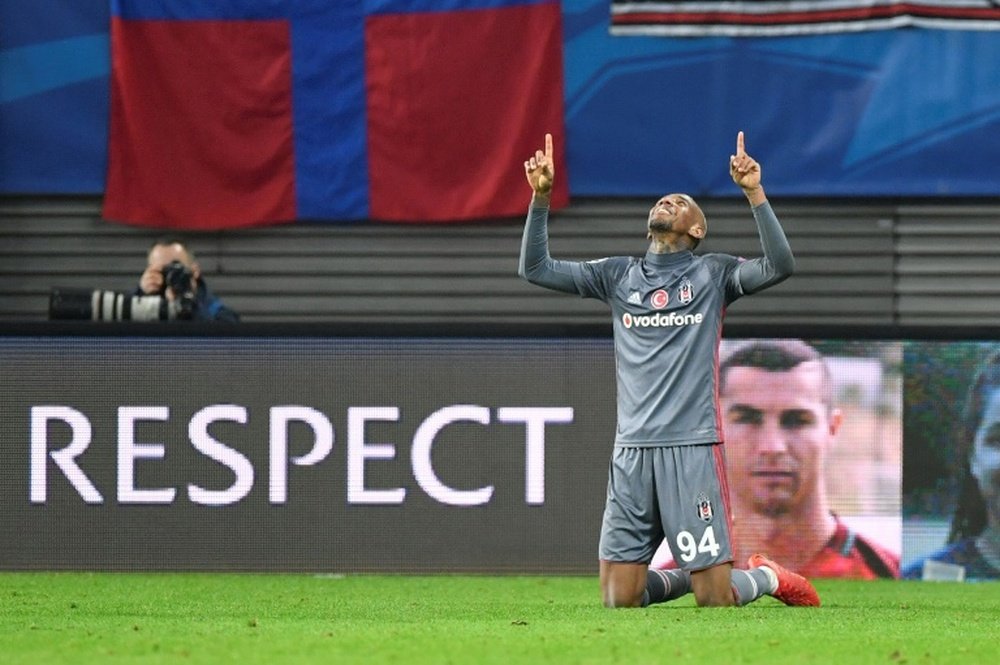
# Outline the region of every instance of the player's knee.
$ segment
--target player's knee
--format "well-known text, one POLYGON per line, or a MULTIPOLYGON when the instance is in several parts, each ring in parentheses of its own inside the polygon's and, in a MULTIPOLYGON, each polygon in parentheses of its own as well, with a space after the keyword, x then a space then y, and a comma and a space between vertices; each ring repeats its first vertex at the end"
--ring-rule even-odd
POLYGON ((725 588, 714 588, 700 589, 696 590, 694 594, 697 605, 701 607, 725 607, 737 605, 733 589, 727 585, 725 588))
POLYGON ((628 593, 624 593, 619 589, 614 591, 608 588, 603 588, 602 593, 603 603, 606 608, 620 608, 641 607, 643 598, 644 589, 640 590, 636 593, 632 592, 628 593))
POLYGON ((616 596, 605 595, 603 599, 604 607, 611 609, 620 608, 627 608, 642 607, 642 598, 640 595, 638 598, 634 597, 616 596))
POLYGON ((637 563, 620 563, 601 561, 600 585, 602 598, 604 606, 609 608, 632 607, 640 607, 643 603, 643 599, 646 588, 647 565, 637 563))
POLYGON ((731 565, 721 564, 692 574, 692 589, 698 606, 713 607, 719 607, 732 606, 737 604, 731 577, 731 565))

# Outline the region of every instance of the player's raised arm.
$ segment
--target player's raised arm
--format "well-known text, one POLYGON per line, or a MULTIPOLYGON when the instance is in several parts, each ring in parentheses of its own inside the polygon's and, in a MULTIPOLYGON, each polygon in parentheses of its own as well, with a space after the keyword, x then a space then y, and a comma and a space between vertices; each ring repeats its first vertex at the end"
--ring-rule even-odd
POLYGON ((746 153, 744 134, 741 130, 737 136, 736 153, 730 157, 730 173, 734 181, 743 191, 751 205, 758 228, 763 253, 763 257, 744 262, 740 265, 738 274, 743 292, 749 294, 757 292, 784 280, 794 272, 795 261, 789 244, 783 230, 766 198, 761 182, 761 169, 759 163, 746 153))
POLYGON ((544 150, 536 150, 535 154, 524 162, 525 175, 533 191, 533 195, 523 234, 518 269, 519 275, 531 283, 555 290, 570 293, 577 293, 577 288, 572 275, 572 266, 570 262, 553 260, 549 254, 547 225, 551 190, 554 180, 555 168, 553 156, 553 135, 546 133, 545 138, 544 150))
POLYGON ((761 182, 761 169, 759 163, 746 153, 744 131, 738 131, 736 146, 736 153, 730 157, 730 173, 733 180, 742 190, 752 206, 758 206, 767 200, 761 182))
POLYGON ((535 155, 524 162, 526 178, 536 197, 543 197, 547 200, 553 187, 555 171, 553 144, 552 134, 545 133, 544 150, 536 150, 535 155))

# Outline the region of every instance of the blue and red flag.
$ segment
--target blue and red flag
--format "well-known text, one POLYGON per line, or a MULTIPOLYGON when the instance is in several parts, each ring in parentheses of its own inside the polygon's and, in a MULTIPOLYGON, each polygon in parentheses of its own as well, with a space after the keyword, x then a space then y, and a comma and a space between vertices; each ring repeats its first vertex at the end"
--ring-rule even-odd
MULTIPOLYGON (((113 0, 111 23, 111 87, 108 173, 103 214, 106 218, 140 225, 207 230, 303 220, 338 221, 370 219, 399 222, 444 222, 521 215, 530 195, 521 164, 542 142, 546 131, 557 135, 557 164, 564 165, 561 6, 554 0, 126 0, 113 0)), ((552 198, 556 207, 569 202, 565 168, 552 198)))

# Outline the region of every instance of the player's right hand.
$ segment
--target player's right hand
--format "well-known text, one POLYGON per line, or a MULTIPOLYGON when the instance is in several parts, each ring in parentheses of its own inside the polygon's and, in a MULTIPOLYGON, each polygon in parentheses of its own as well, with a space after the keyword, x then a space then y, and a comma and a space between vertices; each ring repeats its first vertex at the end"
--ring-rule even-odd
POLYGON ((545 137, 545 150, 536 150, 534 156, 524 162, 525 173, 529 184, 536 194, 545 195, 550 194, 553 184, 555 171, 553 153, 553 142, 552 135, 547 133, 545 137))

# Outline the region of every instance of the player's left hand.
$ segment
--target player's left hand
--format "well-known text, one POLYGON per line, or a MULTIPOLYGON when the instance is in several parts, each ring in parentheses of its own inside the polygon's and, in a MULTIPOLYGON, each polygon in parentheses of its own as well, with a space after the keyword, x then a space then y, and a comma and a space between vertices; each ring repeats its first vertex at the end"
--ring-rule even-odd
POLYGON ((760 188, 761 182, 761 171, 759 163, 745 152, 744 134, 741 130, 737 135, 736 154, 730 156, 730 173, 733 180, 745 193, 749 193, 753 190, 760 188))

